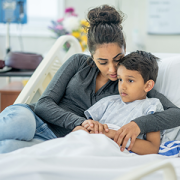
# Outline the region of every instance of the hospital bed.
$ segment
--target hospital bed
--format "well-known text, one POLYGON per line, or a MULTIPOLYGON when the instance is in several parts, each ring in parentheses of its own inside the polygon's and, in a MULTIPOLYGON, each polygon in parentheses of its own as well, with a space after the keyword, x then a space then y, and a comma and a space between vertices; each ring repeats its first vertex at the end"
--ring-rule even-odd
MULTIPOLYGON (((19 179, 17 180, 26 179, 79 179, 116 179, 127 180, 134 179, 134 180, 143 178, 146 179, 172 179, 170 180, 180 179, 180 163, 179 158, 171 158, 158 155, 146 155, 142 156, 119 151, 119 147, 114 142, 103 135, 90 135, 84 131, 76 131, 66 136, 66 142, 63 138, 59 138, 39 144, 29 148, 24 148, 4 155, 0 155, 0 167, 1 171, 0 175, 0 179, 19 179), (87 142, 86 147, 82 147, 77 145, 82 143, 83 139, 87 142), (73 137, 77 141, 75 145, 73 140, 72 142, 73 137), (63 147, 70 146, 68 150, 63 147)), ((36 70, 14 103, 32 103, 37 101, 59 68, 69 57, 75 53, 82 53, 79 42, 72 36, 69 35, 61 37, 57 40, 36 70), (71 46, 68 52, 62 51, 63 44, 68 41, 71 46)), ((179 74, 180 64, 180 56, 176 55, 163 58, 159 65, 160 68, 157 81, 155 88, 156 89, 167 97, 180 108, 180 84, 177 78, 179 74)))

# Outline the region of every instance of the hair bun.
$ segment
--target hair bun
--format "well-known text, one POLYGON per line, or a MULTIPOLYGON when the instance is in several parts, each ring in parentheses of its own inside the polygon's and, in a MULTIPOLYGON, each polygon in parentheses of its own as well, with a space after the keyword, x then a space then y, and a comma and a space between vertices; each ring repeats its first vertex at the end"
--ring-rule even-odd
POLYGON ((87 16, 89 24, 91 25, 89 26, 96 26, 100 24, 114 24, 119 25, 121 24, 123 20, 123 16, 125 16, 121 13, 123 12, 119 12, 114 8, 108 5, 103 5, 103 6, 90 10, 87 16))

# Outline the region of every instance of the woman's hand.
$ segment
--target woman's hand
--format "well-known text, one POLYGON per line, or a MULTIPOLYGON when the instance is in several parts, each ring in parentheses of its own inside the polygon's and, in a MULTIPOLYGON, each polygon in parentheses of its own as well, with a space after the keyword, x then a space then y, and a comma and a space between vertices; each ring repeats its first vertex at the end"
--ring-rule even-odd
POLYGON ((124 150, 129 139, 131 139, 131 142, 129 148, 128 146, 128 150, 131 150, 137 137, 140 133, 140 129, 138 125, 133 121, 131 121, 131 122, 123 126, 117 131, 115 135, 114 140, 120 147, 121 144, 122 148, 121 146, 121 151, 125 151, 124 150))
POLYGON ((86 128, 90 133, 90 131, 95 133, 97 133, 95 134, 101 133, 105 132, 103 131, 108 132, 109 130, 107 124, 102 124, 97 121, 95 121, 91 119, 87 120, 86 120, 82 123, 82 127, 86 128))
POLYGON ((79 130, 83 130, 89 133, 89 131, 85 128, 81 126, 77 126, 71 131, 73 132, 79 130))

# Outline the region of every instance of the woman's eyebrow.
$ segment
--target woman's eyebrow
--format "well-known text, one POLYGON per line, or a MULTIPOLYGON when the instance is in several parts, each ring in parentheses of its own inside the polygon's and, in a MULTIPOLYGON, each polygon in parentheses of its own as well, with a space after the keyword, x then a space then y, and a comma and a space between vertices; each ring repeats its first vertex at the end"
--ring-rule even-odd
MULTIPOLYGON (((117 54, 115 57, 112 58, 114 59, 120 55, 122 55, 122 53, 117 54)), ((97 60, 109 60, 107 59, 101 58, 97 58, 97 60)))
POLYGON ((116 55, 113 59, 114 59, 120 55, 122 55, 122 53, 120 53, 116 55))
POLYGON ((109 60, 107 59, 101 58, 97 58, 97 60, 109 60))

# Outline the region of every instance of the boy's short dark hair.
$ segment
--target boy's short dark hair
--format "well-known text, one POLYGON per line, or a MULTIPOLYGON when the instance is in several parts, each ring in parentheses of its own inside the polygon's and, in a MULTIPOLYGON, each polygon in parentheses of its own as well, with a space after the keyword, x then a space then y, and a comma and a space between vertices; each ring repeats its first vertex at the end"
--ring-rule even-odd
POLYGON ((157 62, 159 58, 155 56, 150 53, 143 51, 135 51, 137 52, 132 52, 124 57, 123 58, 118 64, 118 66, 117 68, 122 65, 127 69, 130 70, 134 70, 139 72, 142 76, 144 80, 144 84, 145 83, 149 80, 153 80, 155 83, 157 78, 158 72, 158 64, 157 62))

